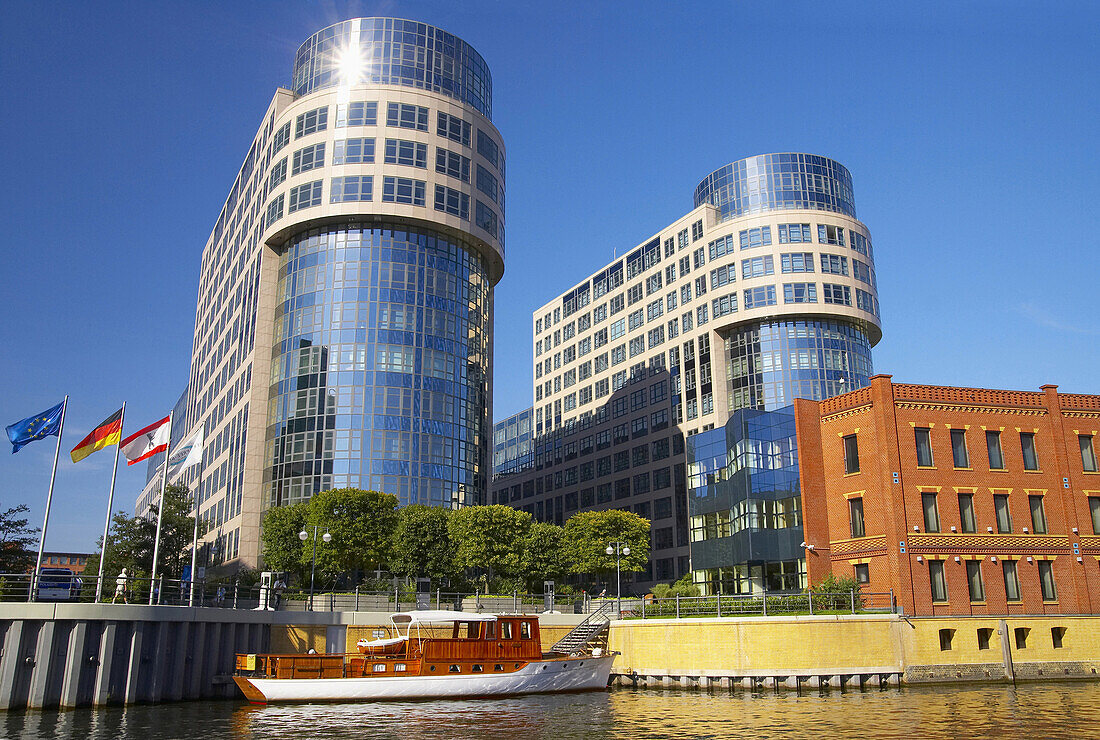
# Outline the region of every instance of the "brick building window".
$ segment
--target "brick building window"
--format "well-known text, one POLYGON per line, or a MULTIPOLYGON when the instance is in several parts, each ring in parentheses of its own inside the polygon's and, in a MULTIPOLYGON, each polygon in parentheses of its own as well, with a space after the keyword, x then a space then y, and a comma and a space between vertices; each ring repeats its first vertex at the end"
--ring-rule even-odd
POLYGON ((931 597, 933 602, 945 602, 948 600, 946 579, 944 569, 944 562, 939 560, 929 560, 928 565, 930 581, 931 597))
POLYGON ((1016 562, 1011 560, 1002 560, 1002 567, 1006 598, 1009 601, 1021 601, 1021 596, 1020 585, 1018 577, 1016 562))
POLYGON ((1079 435, 1079 443, 1081 454, 1082 464, 1084 472, 1098 472, 1098 466, 1097 459, 1093 445, 1093 437, 1090 435, 1079 435))
POLYGON ((992 470, 1001 470, 1005 469, 1004 459, 1001 444, 1000 431, 986 431, 986 438, 989 468, 992 470))
POLYGON ((961 528, 962 533, 974 533, 977 531, 975 514, 973 504, 973 493, 958 493, 961 528))
POLYGON ((940 532, 940 523, 938 515, 937 498, 937 494, 933 492, 925 492, 921 494, 924 523, 926 532, 940 532))
POLYGON ((869 573, 869 564, 856 564, 854 567, 854 573, 856 581, 861 584, 866 584, 870 582, 869 573))
POLYGON ((1035 471, 1040 470, 1037 458, 1037 454, 1035 442, 1035 433, 1021 432, 1020 437, 1024 470, 1035 471))
POLYGON ((1009 508, 1009 498, 1007 494, 994 494, 994 500, 997 528, 998 533, 1012 533, 1012 525, 1011 514, 1009 508))
POLYGON ((865 526, 864 519, 863 502, 862 498, 851 498, 849 501, 850 523, 851 538, 865 537, 865 526))
POLYGON ((933 467, 933 460, 929 428, 915 428, 915 439, 917 462, 918 467, 933 467))
POLYGON ((1050 561, 1038 561, 1038 571, 1043 601, 1057 601, 1057 595, 1053 573, 1053 563, 1050 561))
POLYGON ((845 474, 852 474, 860 472, 858 446, 856 434, 843 437, 845 468, 845 474))
POLYGON ((963 429, 954 429, 950 431, 951 438, 954 467, 966 469, 970 467, 965 430, 963 429))
POLYGON ((981 569, 981 560, 968 560, 966 563, 966 568, 968 584, 969 596, 971 602, 985 602, 984 586, 981 569))
POLYGON ((1043 496, 1039 495, 1032 495, 1028 497, 1032 524, 1032 530, 1034 534, 1047 534, 1047 523, 1044 509, 1043 496))
POLYGON ((1100 497, 1093 496, 1088 498, 1093 531, 1094 534, 1100 534, 1100 497))

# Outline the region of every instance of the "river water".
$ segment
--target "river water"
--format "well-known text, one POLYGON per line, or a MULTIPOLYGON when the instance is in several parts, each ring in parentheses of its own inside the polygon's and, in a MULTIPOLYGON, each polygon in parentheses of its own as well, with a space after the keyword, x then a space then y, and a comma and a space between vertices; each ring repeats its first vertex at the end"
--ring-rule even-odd
POLYGON ((0 712, 0 734, 6 738, 88 738, 98 740, 136 740, 250 738, 344 738, 363 740, 381 738, 511 740, 546 738, 556 740, 591 739, 787 737, 838 738, 997 738, 1001 740, 1066 737, 1087 738, 1100 736, 1100 683, 1049 683, 1009 686, 899 688, 849 693, 743 693, 616 688, 603 692, 495 700, 406 702, 396 703, 252 706, 242 701, 212 701, 64 711, 0 712))

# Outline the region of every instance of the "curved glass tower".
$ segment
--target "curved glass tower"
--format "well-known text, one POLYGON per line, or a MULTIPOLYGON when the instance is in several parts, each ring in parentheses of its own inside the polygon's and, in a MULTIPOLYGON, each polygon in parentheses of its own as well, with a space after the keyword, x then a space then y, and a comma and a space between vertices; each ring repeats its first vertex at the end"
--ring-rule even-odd
POLYGON ((781 153, 748 157, 711 172, 695 189, 694 206, 713 205, 718 225, 743 223, 746 228, 736 230, 738 259, 731 262, 743 284, 740 312, 732 311, 713 327, 724 341, 728 412, 743 408, 777 409, 797 398, 821 399, 866 385, 872 372, 871 348, 881 337, 873 252, 868 231, 856 218, 851 175, 843 165, 823 156, 799 153, 781 153))
POLYGON ((287 170, 286 179, 270 192, 264 238, 279 254, 265 478, 269 506, 296 502, 328 488, 353 486, 394 493, 405 503, 457 506, 481 501, 485 480, 492 325, 492 288, 503 272, 503 144, 491 121, 491 78, 483 59, 464 41, 433 27, 409 21, 373 18, 347 21, 317 32, 298 50, 293 77, 297 99, 278 116, 273 128, 288 127, 286 154, 273 165, 287 170))
POLYGON ((276 91, 204 251, 188 394, 187 429, 205 425, 208 447, 197 507, 213 529, 207 540, 222 559, 256 563, 260 517, 266 508, 304 501, 318 491, 349 486, 395 493, 402 503, 460 506, 484 501, 488 475, 494 287, 504 272, 505 148, 492 119, 492 80, 484 59, 463 40, 430 25, 388 17, 346 20, 314 33, 296 52, 290 87, 276 91))

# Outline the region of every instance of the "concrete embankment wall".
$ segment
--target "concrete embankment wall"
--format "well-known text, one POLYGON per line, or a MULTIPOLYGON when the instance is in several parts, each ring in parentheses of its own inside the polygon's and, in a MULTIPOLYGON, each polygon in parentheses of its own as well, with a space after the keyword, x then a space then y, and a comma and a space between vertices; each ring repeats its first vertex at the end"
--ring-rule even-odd
POLYGON ((1098 677, 1100 669, 1100 616, 1080 616, 904 618, 892 615, 844 615, 757 618, 671 619, 613 621, 607 646, 618 652, 613 671, 621 684, 698 687, 707 685, 801 687, 969 681, 1037 680, 1098 677))
MULTIPOLYGON (((320 652, 354 652, 356 641, 390 625, 388 612, 279 612, 166 606, 0 603, 0 709, 68 707, 240 696, 232 678, 236 654, 265 652, 304 653, 312 648, 320 652)), ((581 615, 545 615, 541 618, 543 645, 547 648, 585 617, 581 615)))

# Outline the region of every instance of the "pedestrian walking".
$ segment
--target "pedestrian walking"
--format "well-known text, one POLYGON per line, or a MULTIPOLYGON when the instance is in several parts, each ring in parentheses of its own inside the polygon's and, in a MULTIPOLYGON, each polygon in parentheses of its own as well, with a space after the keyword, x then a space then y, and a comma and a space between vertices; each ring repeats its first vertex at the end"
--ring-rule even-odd
POLYGON ((273 585, 274 598, 273 609, 278 611, 282 600, 282 595, 286 588, 286 585, 281 576, 276 578, 273 585))
POLYGON ((116 589, 111 603, 117 603, 118 599, 121 597, 123 603, 128 603, 128 584, 129 578, 127 569, 123 568, 116 580, 116 589))

